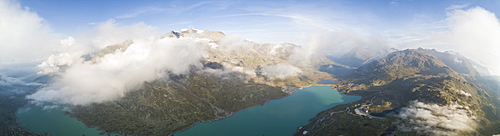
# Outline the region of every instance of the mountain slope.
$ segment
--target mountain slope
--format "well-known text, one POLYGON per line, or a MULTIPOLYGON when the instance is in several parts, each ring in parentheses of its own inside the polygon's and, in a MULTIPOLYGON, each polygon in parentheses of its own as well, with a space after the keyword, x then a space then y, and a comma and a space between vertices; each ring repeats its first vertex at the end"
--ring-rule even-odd
MULTIPOLYGON (((298 64, 288 60, 302 47, 288 43, 276 44, 263 44, 245 40, 236 40, 231 37, 226 37, 224 33, 205 30, 187 29, 179 32, 169 32, 161 38, 169 38, 173 41, 189 41, 188 44, 195 44, 197 50, 201 50, 200 65, 191 65, 189 72, 182 74, 176 74, 167 70, 160 73, 162 78, 151 81, 144 82, 140 88, 126 92, 124 97, 104 102, 73 106, 68 114, 77 118, 89 126, 95 126, 107 133, 118 133, 126 135, 169 135, 177 131, 183 130, 197 123, 216 120, 227 117, 240 110, 265 103, 271 99, 281 98, 292 94, 297 87, 310 85, 329 76, 327 73, 316 70, 318 66, 332 62, 325 58, 317 56, 311 56, 306 59, 299 60, 307 65, 298 64)), ((133 41, 128 41, 121 44, 108 46, 88 60, 93 65, 103 63, 100 59, 109 55, 126 55, 127 50, 137 48, 133 41)), ((169 46, 165 44, 160 46, 169 46)))
POLYGON ((282 90, 282 88, 256 84, 248 84, 244 83, 243 79, 238 77, 238 73, 233 73, 228 76, 219 76, 208 73, 192 73, 187 77, 175 77, 178 79, 167 81, 168 82, 159 80, 145 84, 143 88, 129 93, 123 98, 113 101, 102 103, 97 103, 87 106, 77 106, 72 108, 71 115, 81 120, 86 124, 90 126, 96 126, 108 133, 118 133, 130 135, 169 135, 176 131, 183 130, 196 123, 217 120, 229 116, 238 111, 256 105, 263 105, 269 99, 274 99, 288 96, 282 90))
POLYGON ((494 97, 488 92, 467 80, 448 66, 439 58, 423 49, 409 49, 392 53, 385 58, 362 66, 353 72, 340 77, 341 81, 337 87, 339 91, 351 94, 360 95, 364 98, 357 102, 335 107, 321 113, 311 119, 312 123, 302 128, 299 132, 306 131, 311 135, 336 135, 340 134, 347 135, 414 135, 418 134, 422 135, 490 135, 496 133, 496 124, 500 117, 493 112, 499 108, 491 103, 498 103, 498 99, 494 97))

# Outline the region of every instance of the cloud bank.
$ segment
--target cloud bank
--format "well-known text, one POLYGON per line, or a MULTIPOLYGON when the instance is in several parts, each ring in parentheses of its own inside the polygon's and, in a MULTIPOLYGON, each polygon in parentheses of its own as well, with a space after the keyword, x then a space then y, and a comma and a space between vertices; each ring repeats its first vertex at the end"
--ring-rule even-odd
POLYGON ((50 27, 45 22, 43 18, 39 17, 36 13, 25 7, 21 7, 20 4, 12 0, 0 0, 0 64, 25 62, 47 57, 54 50, 57 45, 56 39, 52 33, 50 27))
POLYGON ((262 74, 272 78, 284 79, 291 76, 295 76, 303 72, 302 71, 302 70, 294 66, 287 64, 283 63, 281 64, 274 65, 268 66, 263 66, 262 71, 263 69, 263 73, 262 74))
POLYGON ((450 33, 443 36, 453 47, 461 53, 486 66, 489 68, 491 73, 495 75, 500 75, 500 22, 494 13, 488 11, 483 8, 479 7, 476 7, 465 10, 456 10, 448 14, 448 18, 447 20, 451 29, 450 33))
MULTIPOLYGON (((60 75, 60 78, 55 82, 41 89, 37 92, 27 97, 39 102, 49 101, 66 104, 83 105, 98 102, 102 102, 116 99, 124 96, 126 92, 136 89, 141 86, 143 82, 154 80, 163 76, 165 71, 170 71, 176 74, 183 74, 187 72, 191 66, 200 66, 201 52, 191 38, 162 38, 149 36, 156 34, 151 27, 143 24, 138 24, 127 26, 120 26, 112 22, 108 22, 96 27, 95 32, 95 37, 86 37, 74 40, 71 45, 67 52, 52 56, 46 61, 38 66, 43 69, 42 74, 53 74, 60 75), (97 51, 111 44, 122 44, 125 39, 134 41, 124 51, 118 49, 98 58, 98 61, 86 61, 83 55, 97 51), (88 48, 87 53, 76 49, 88 48), (60 69, 65 66, 64 70, 60 69)), ((65 41, 72 41, 71 38, 65 41)))
POLYGON ((16 85, 33 86, 38 86, 42 84, 36 83, 28 83, 17 78, 15 78, 3 75, 0 74, 0 86, 11 86, 16 85))
POLYGON ((38 66, 41 70, 38 74, 47 74, 59 71, 61 66, 70 66, 74 63, 83 61, 84 59, 82 56, 94 53, 99 51, 110 45, 114 45, 121 44, 125 41, 130 40, 128 41, 134 40, 145 39, 154 37, 160 34, 155 27, 149 26, 143 23, 138 23, 130 25, 122 26, 118 25, 114 20, 110 20, 100 24, 94 28, 90 30, 85 32, 76 38, 70 37, 63 39, 59 40, 59 44, 61 50, 59 54, 52 54, 48 59, 38 66))
POLYGON ((405 42, 397 43, 405 47, 416 47, 433 48, 444 51, 449 50, 455 51, 485 66, 490 70, 489 72, 494 75, 500 75, 500 45, 500 27, 500 22, 495 14, 481 7, 474 7, 466 9, 462 7, 458 8, 452 6, 452 10, 447 11, 447 18, 441 21, 427 27, 435 28, 430 31, 426 30, 422 30, 421 34, 417 35, 413 35, 411 39, 399 39, 405 42))
POLYGON ((398 116, 404 120, 409 122, 409 124, 405 124, 399 127, 403 131, 415 131, 419 134, 428 135, 457 135, 461 132, 467 132, 474 131, 476 126, 475 117, 471 112, 469 112, 468 108, 455 104, 445 106, 441 106, 434 104, 426 104, 421 102, 413 101, 410 106, 402 108, 402 109, 398 116))

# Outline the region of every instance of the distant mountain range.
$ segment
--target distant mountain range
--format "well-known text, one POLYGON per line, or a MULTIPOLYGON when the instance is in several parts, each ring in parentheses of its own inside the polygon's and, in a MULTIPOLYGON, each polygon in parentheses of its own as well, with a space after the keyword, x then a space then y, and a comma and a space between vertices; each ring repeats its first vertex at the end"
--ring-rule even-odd
MULTIPOLYGON (((318 81, 326 79, 336 80, 338 84, 331 86, 343 93, 363 96, 360 101, 337 106, 317 114, 308 125, 299 128, 295 135, 491 135, 500 133, 499 97, 500 91, 500 78, 489 75, 485 67, 455 52, 441 52, 431 49, 414 49, 398 50, 390 48, 358 47, 339 58, 329 58, 313 54, 301 54, 305 47, 287 43, 273 44, 234 39, 221 32, 192 29, 167 32, 160 38, 183 39, 195 44, 198 50, 203 50, 199 66, 191 66, 187 73, 179 74, 166 70, 162 72, 164 78, 144 82, 136 89, 115 100, 94 103, 86 105, 73 105, 67 114, 80 120, 88 126, 97 127, 107 133, 117 133, 125 135, 169 135, 187 128, 197 123, 218 120, 229 116, 236 112, 253 106, 265 104, 268 100, 286 97, 301 87, 313 85, 318 81)), ((1 119, 9 121, 0 126, 0 134, 13 135, 21 134, 35 135, 13 123, 14 109, 27 102, 27 100, 13 101, 9 98, 4 100, 11 103, 2 106, 11 109, 1 114, 8 115, 1 119)), ((82 56, 86 63, 99 64, 106 55, 127 52, 136 41, 130 40, 119 44, 108 46, 100 51, 82 56)), ((36 83, 47 84, 57 81, 60 75, 45 75, 35 79, 36 83)), ((64 72, 68 66, 58 66, 59 72, 64 72)), ((21 97, 28 94, 20 94, 15 97, 21 97)))
MULTIPOLYGON (((279 44, 264 44, 247 41, 240 43, 228 43, 224 33, 204 30, 188 29, 178 32, 168 32, 162 38, 182 38, 189 37, 198 39, 198 47, 206 51, 202 58, 203 68, 193 67, 188 75, 170 75, 168 80, 158 80, 146 83, 141 89, 127 94, 124 98, 114 101, 74 107, 70 114, 91 126, 98 126, 106 132, 127 134, 152 135, 171 133, 184 129, 200 121, 210 121, 226 117, 237 111, 256 105, 265 103, 266 99, 281 98, 293 93, 294 87, 308 86, 329 76, 326 71, 339 82, 337 89, 344 93, 364 96, 361 101, 334 107, 317 115, 309 125, 303 127, 296 135, 304 135, 303 131, 307 131, 306 135, 351 135, 440 135, 444 134, 463 135, 489 135, 497 133, 500 117, 496 112, 500 103, 495 94, 498 90, 498 81, 487 77, 488 72, 480 65, 455 52, 440 52, 430 49, 410 49, 399 51, 389 48, 381 48, 357 47, 340 58, 331 60, 318 56, 308 56, 302 60, 294 61, 294 54, 303 47, 287 43, 279 44), (166 128, 158 124, 169 124, 166 128), (139 130, 139 126, 149 126, 139 130), (119 120, 125 117, 129 120, 119 120)), ((133 41, 128 41, 120 45, 109 46, 89 60, 98 63, 100 56, 119 51, 125 51, 133 41)))
POLYGON ((359 67, 370 62, 380 59, 393 52, 397 50, 392 48, 386 47, 378 47, 362 46, 358 46, 356 47, 355 47, 350 51, 339 58, 331 58, 335 61, 340 63, 341 64, 346 65, 352 67, 359 67))

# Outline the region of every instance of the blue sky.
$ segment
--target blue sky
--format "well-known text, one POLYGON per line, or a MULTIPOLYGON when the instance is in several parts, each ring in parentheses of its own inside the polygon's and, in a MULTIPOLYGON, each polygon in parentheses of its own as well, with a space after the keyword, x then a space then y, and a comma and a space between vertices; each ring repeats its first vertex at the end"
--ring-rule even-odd
POLYGON ((126 25, 141 22, 156 27, 163 32, 190 27, 241 34, 243 38, 247 38, 261 42, 301 42, 296 39, 313 31, 336 31, 341 30, 356 31, 360 33, 378 33, 390 29, 396 29, 410 24, 435 22, 444 19, 446 15, 446 8, 456 5, 480 6, 495 13, 500 7, 500 1, 447 1, 443 0, 435 1, 390 0, 383 1, 367 0, 359 0, 289 1, 282 0, 274 1, 260 0, 252 1, 174 1, 156 0, 134 1, 108 0, 69 0, 65 1, 53 0, 21 0, 20 4, 35 12, 44 19, 54 32, 66 35, 73 35, 90 28, 97 24, 110 20, 114 20, 119 24, 126 25))
POLYGON ((496 69, 496 73, 500 75, 500 30, 500 21, 498 21, 500 10, 500 1, 490 0, 372 0, 285 0, 270 1, 266 0, 230 1, 205 1, 183 0, 174 1, 164 0, 145 0, 139 1, 105 0, 0 0, 0 70, 7 64, 26 62, 40 63, 52 55, 63 53, 66 46, 59 41, 71 37, 81 41, 93 41, 89 38, 103 36, 115 40, 121 40, 108 33, 113 33, 124 38, 140 35, 166 33, 172 30, 177 31, 183 28, 193 28, 205 30, 221 31, 229 35, 238 35, 243 39, 248 39, 258 42, 269 42, 273 43, 290 42, 329 54, 340 55, 356 46, 387 46, 399 49, 424 47, 437 49, 441 51, 451 50, 461 53, 483 64, 493 64, 492 69, 496 69), (89 36, 89 34, 98 34, 102 34, 97 36, 89 36), (91 33, 97 29, 98 33, 91 33))

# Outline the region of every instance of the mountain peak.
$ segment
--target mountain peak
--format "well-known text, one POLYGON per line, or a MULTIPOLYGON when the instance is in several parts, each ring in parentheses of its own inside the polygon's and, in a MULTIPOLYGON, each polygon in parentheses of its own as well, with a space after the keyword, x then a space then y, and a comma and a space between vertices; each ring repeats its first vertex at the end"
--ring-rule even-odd
POLYGON ((174 31, 171 31, 163 35, 161 38, 165 38, 167 37, 174 38, 188 37, 195 38, 208 39, 216 42, 221 40, 225 35, 223 32, 217 31, 202 30, 191 28, 187 28, 189 29, 182 29, 178 32, 174 31))
MULTIPOLYGON (((337 88, 340 92, 364 96, 360 101, 333 108, 320 114, 314 118, 311 124, 302 128, 318 135, 335 135, 351 133, 355 130, 373 130, 369 132, 356 133, 364 135, 420 135, 491 135, 492 130, 498 130, 498 116, 496 112, 498 107, 491 103, 498 103, 498 99, 493 97, 482 85, 466 78, 440 58, 444 56, 437 56, 433 50, 419 48, 394 52, 379 60, 363 65, 351 73, 338 76, 339 80, 337 88), (319 122, 333 122, 324 129, 315 129, 313 124, 319 122), (344 110, 348 113, 337 113, 344 110)), ((442 53, 441 55, 458 56, 454 53, 442 53)), ((462 66, 457 64, 457 68, 462 66)))
POLYGON ((351 77, 366 77, 359 79, 365 82, 370 82, 376 80, 380 80, 380 82, 389 82, 399 78, 415 76, 416 75, 440 75, 438 74, 452 75, 453 71, 444 63, 437 57, 423 49, 419 48, 420 49, 409 49, 401 51, 394 52, 390 54, 385 58, 369 63, 359 68, 351 74, 346 76, 351 77))

